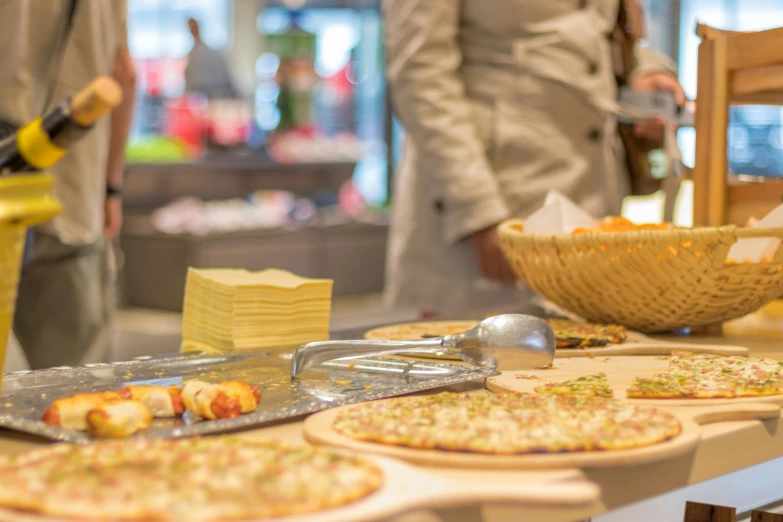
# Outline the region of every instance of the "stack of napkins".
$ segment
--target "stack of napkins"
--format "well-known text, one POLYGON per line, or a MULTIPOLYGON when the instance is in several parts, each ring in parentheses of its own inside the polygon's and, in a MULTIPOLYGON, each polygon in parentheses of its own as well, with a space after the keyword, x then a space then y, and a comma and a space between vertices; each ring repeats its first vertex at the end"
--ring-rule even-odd
POLYGON ((183 311, 183 334, 182 351, 198 351, 221 352, 295 346, 314 341, 328 340, 332 290, 332 280, 304 278, 283 270, 271 269, 255 272, 239 269, 192 269, 188 270, 183 311))
POLYGON ((551 190, 547 195, 543 206, 525 220, 524 231, 528 233, 543 235, 551 235, 568 234, 579 228, 589 229, 598 226, 599 222, 578 206, 571 200, 557 191, 551 190))
MULTIPOLYGON (((737 241, 731 248, 728 255, 728 260, 738 263, 748 263, 771 262, 773 257, 782 242, 778 239, 770 237, 764 238, 744 238, 737 241)), ((747 225, 752 228, 778 228, 783 226, 783 205, 779 205, 763 218, 759 220, 752 219, 747 225)))

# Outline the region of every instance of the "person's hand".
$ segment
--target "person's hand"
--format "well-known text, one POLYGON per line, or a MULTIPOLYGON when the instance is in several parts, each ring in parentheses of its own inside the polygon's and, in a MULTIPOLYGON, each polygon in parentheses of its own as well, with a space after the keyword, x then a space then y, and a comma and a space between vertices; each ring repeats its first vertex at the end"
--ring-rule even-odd
MULTIPOLYGON (((631 88, 638 91, 650 92, 659 91, 668 92, 672 94, 678 106, 684 105, 685 101, 685 94, 681 86, 676 77, 668 73, 662 72, 655 72, 636 78, 631 84, 631 88)), ((663 135, 664 125, 663 120, 655 120, 647 122, 635 124, 634 132, 637 136, 646 138, 652 140, 661 140, 663 135)))
POLYGON ((119 234, 122 224, 123 219, 122 210, 122 201, 120 197, 110 195, 105 199, 104 206, 104 238, 108 241, 112 240, 119 234))
POLYGON ((499 282, 505 285, 512 286, 515 282, 515 276, 505 258, 500 247, 500 243, 496 227, 493 226, 475 233, 470 237, 470 242, 482 273, 487 279, 499 282))

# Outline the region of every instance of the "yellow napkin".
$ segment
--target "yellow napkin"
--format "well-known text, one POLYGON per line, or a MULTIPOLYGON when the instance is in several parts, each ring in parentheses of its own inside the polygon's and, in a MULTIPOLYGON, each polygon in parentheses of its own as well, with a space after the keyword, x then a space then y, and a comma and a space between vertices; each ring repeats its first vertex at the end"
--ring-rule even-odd
POLYGON ((190 268, 187 277, 183 313, 183 339, 181 351, 228 352, 232 351, 297 346, 308 342, 328 339, 331 308, 332 280, 305 278, 284 270, 270 269, 254 272, 241 269, 198 269, 190 268))

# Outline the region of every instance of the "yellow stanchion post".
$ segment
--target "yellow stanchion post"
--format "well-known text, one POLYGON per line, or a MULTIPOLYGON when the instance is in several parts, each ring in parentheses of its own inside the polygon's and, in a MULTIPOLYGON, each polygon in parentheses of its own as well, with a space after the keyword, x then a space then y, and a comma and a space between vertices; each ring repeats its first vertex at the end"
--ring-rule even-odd
POLYGON ((48 174, 31 174, 0 177, 0 375, 5 359, 6 347, 13 322, 15 304, 23 256, 26 231, 29 227, 53 218, 61 211, 61 205, 54 194, 54 179, 48 174))

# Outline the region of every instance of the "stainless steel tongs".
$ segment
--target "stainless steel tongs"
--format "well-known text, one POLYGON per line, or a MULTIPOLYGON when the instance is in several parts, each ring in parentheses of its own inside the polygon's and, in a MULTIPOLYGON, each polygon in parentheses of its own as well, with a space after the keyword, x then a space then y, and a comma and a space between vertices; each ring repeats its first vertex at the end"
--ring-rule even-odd
POLYGON ((291 368, 291 378, 312 367, 332 360, 383 355, 428 354, 451 354, 473 364, 493 367, 499 370, 512 370, 529 369, 551 365, 555 355, 555 335, 551 328, 543 319, 525 315, 509 314, 488 318, 472 329, 462 334, 414 341, 383 341, 369 340, 313 342, 300 347, 293 354, 291 368))

